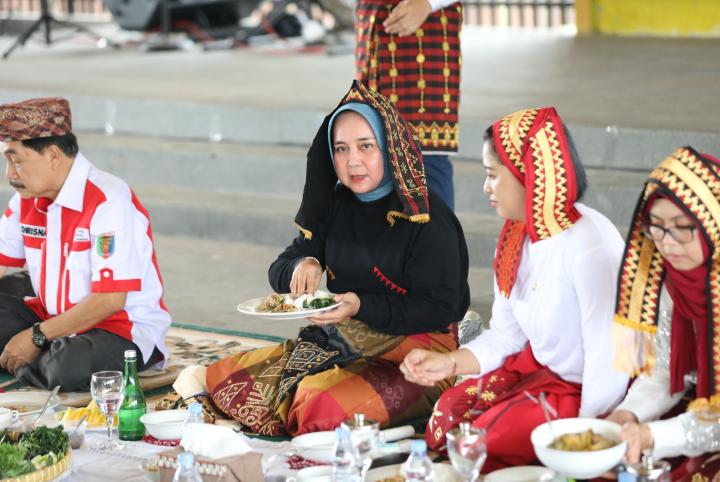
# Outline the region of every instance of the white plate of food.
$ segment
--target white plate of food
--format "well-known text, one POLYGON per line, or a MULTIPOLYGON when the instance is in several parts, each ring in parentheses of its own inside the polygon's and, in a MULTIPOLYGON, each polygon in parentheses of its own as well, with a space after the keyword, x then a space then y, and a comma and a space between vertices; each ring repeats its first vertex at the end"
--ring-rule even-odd
MULTIPOLYGON (((74 429, 83 417, 85 418, 84 423, 87 431, 107 431, 105 415, 100 410, 95 402, 91 402, 87 407, 67 407, 63 410, 59 411, 55 414, 57 420, 67 429, 74 429)), ((117 415, 114 416, 113 423, 113 428, 117 428, 117 415)))
POLYGON ((332 463, 334 456, 334 452, 336 440, 336 435, 334 431, 323 431, 304 434, 294 437, 291 442, 295 450, 301 455, 306 458, 317 462, 332 463))
MULTIPOLYGON (((19 391, 15 392, 10 392, 0 393, 0 407, 4 407, 18 412, 21 417, 29 415, 36 415, 40 413, 48 398, 50 392, 30 391, 28 392, 19 391)), ((58 394, 50 404, 48 408, 50 410, 63 401, 63 394, 58 394)))
POLYGON ((526 482, 531 481, 562 482, 564 478, 556 476, 555 470, 540 466, 518 466, 514 467, 510 467, 494 471, 485 476, 485 482, 526 482))
POLYGON ((318 290, 312 295, 303 295, 297 298, 293 299, 290 294, 280 294, 274 293, 270 295, 251 299, 239 304, 237 308, 239 312, 244 314, 266 318, 286 320, 306 318, 335 308, 342 303, 334 300, 334 294, 322 290, 318 290))
MULTIPOLYGON (((396 464, 377 468, 369 470, 366 477, 366 482, 405 482, 401 474, 401 464, 396 464)), ((462 482, 462 478, 457 473, 450 464, 444 463, 433 463, 433 482, 462 482)))

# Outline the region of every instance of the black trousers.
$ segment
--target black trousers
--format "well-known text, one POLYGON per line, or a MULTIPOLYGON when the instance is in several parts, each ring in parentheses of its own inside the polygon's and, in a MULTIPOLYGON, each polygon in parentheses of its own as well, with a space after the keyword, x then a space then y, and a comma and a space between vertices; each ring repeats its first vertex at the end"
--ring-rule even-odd
MULTIPOLYGON (((160 360, 160 352, 156 349, 147 364, 143 363, 139 348, 132 342, 118 335, 99 329, 92 329, 82 334, 58 338, 44 348, 33 362, 18 369, 16 375, 18 379, 45 389, 51 389, 59 385, 62 391, 89 391, 91 375, 96 371, 113 370, 124 371, 124 350, 134 349, 138 354, 138 369, 143 370, 160 360)), ((26 306, 21 298, 5 294, 0 294, 0 349, 3 349, 14 335, 40 321, 36 314, 26 306)))
POLYGON ((24 270, 13 273, 4 275, 5 276, 0 277, 0 293, 4 293, 20 297, 31 296, 29 297, 35 296, 29 274, 27 270, 24 270))

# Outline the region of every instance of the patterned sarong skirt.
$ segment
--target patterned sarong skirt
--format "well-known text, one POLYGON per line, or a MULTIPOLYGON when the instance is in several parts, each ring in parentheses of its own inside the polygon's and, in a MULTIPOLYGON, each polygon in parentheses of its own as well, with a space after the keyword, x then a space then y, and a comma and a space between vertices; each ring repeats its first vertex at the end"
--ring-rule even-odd
POLYGON ((355 413, 364 413, 367 418, 377 420, 384 427, 431 415, 433 405, 441 393, 453 383, 453 379, 446 380, 432 387, 423 387, 406 381, 398 368, 407 353, 416 347, 441 352, 453 351, 457 346, 455 333, 430 333, 404 337, 378 333, 355 319, 337 325, 309 326, 302 329, 296 339, 223 359, 207 367, 207 384, 214 403, 224 414, 240 423, 250 432, 266 435, 298 434, 333 429, 355 413))

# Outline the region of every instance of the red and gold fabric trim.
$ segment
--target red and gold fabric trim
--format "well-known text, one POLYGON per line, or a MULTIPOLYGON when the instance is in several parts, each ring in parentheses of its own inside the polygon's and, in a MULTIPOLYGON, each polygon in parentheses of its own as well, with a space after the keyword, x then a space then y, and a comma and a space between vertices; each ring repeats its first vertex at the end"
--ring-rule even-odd
POLYGON ((664 275, 664 261, 653 242, 643 235, 642 226, 647 203, 653 193, 660 189, 669 194, 675 203, 686 208, 686 212, 698 225, 711 249, 707 283, 710 291, 712 348, 713 386, 715 393, 720 393, 719 379, 720 367, 720 249, 720 176, 712 162, 704 158, 690 147, 684 147, 677 150, 652 171, 635 209, 619 275, 614 324, 615 366, 634 375, 651 371, 655 361, 654 340, 659 312, 659 301, 664 275))
POLYGON ((526 206, 525 221, 507 220, 501 234, 497 248, 495 262, 495 273, 499 289, 503 296, 509 297, 517 276, 525 236, 529 236, 531 243, 547 239, 571 227, 581 216, 574 206, 578 193, 574 167, 563 123, 554 107, 521 110, 505 117, 493 124, 493 136, 495 149, 500 160, 526 188, 526 206))
POLYGON ((460 47, 460 32, 462 24, 462 5, 457 3, 433 13, 413 35, 405 37, 385 33, 382 24, 400 0, 359 0, 356 9, 356 78, 371 89, 381 92, 393 102, 404 117, 414 129, 424 151, 455 152, 458 148, 459 135, 458 118, 461 56, 460 47))
POLYGON ((383 95, 368 88, 360 82, 354 81, 351 89, 342 101, 340 105, 352 102, 360 102, 368 104, 376 110, 384 121, 387 144, 388 159, 391 166, 395 189, 403 206, 403 212, 389 211, 387 215, 388 223, 392 225, 396 216, 413 222, 424 223, 430 221, 429 210, 428 192, 424 165, 422 161, 422 154, 412 130, 391 101, 383 95))

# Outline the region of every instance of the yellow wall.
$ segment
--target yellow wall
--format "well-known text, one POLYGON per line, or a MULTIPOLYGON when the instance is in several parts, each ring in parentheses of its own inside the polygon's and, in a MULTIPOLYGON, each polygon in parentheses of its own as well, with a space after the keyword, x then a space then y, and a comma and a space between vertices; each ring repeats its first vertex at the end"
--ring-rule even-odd
POLYGON ((577 24, 579 33, 596 33, 617 35, 699 36, 710 37, 720 37, 720 0, 576 0, 577 24))

